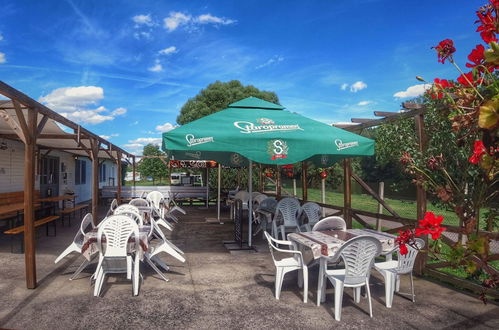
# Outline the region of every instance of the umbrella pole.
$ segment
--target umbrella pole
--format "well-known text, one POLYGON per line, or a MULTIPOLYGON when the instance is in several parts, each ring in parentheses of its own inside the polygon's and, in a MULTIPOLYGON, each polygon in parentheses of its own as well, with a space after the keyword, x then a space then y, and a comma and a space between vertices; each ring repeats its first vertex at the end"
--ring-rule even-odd
POLYGON ((217 219, 220 223, 220 208, 221 190, 221 163, 219 163, 218 166, 218 177, 217 184, 218 182, 217 193, 217 219))
POLYGON ((252 245, 252 202, 253 204, 252 195, 252 162, 253 161, 249 160, 249 165, 248 186, 249 197, 248 206, 248 246, 251 247, 252 245))

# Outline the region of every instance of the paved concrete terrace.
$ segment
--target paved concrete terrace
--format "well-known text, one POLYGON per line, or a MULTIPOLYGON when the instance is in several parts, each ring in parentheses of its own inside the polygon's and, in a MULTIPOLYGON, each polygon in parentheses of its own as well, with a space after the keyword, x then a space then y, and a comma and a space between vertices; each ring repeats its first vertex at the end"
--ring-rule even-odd
MULTIPOLYGON (((53 260, 71 241, 78 227, 76 220, 69 229, 58 224, 57 237, 45 237, 44 228, 40 228, 37 243, 37 270, 39 286, 35 291, 25 289, 23 255, 10 253, 10 239, 2 235, 0 242, 0 297, 0 328, 42 329, 95 328, 123 328, 240 329, 285 329, 294 328, 311 329, 340 328, 429 329, 499 329, 499 306, 492 304, 484 305, 474 297, 420 278, 415 278, 416 304, 398 294, 394 298, 393 308, 387 309, 384 304, 384 287, 379 275, 374 270, 371 282, 374 318, 369 318, 367 299, 362 299, 358 305, 353 303, 351 290, 346 289, 343 303, 342 322, 334 321, 332 287, 328 287, 327 303, 317 307, 314 303, 316 298, 317 266, 310 271, 308 304, 302 303, 302 292, 296 285, 296 272, 286 275, 280 300, 274 298, 274 265, 265 243, 259 234, 256 240, 257 253, 238 252, 228 253, 221 241, 232 239, 233 224, 229 221, 223 225, 206 222, 206 217, 215 217, 215 209, 208 210, 195 207, 187 207, 188 214, 182 217, 174 232, 166 234, 186 253, 187 262, 183 264, 166 255, 161 256, 171 267, 166 283, 145 264, 140 265, 144 280, 138 297, 133 297, 131 283, 122 276, 111 276, 104 285, 102 297, 94 297, 89 278, 96 264, 90 265, 77 281, 68 280, 83 258, 72 254, 55 266, 53 260)), ((408 290, 408 281, 403 277, 401 288, 408 290)))

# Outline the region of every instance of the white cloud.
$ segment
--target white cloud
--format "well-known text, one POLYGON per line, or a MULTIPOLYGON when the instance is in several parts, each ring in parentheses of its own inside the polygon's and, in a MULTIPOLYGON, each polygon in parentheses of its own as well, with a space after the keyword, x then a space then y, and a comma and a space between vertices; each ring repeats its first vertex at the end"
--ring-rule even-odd
POLYGON ((156 126, 156 130, 163 133, 171 130, 175 128, 176 127, 172 124, 168 122, 164 123, 166 124, 156 126))
POLYGON ((130 140, 127 142, 134 144, 144 144, 142 145, 151 144, 161 144, 162 140, 162 138, 143 137, 132 140, 130 140))
POLYGON ((3 63, 7 62, 6 61, 6 58, 4 53, 2 52, 0 52, 0 64, 3 63))
POLYGON ((171 32, 175 30, 181 25, 186 24, 193 19, 191 15, 187 15, 180 12, 170 12, 169 16, 168 17, 164 19, 164 27, 169 31, 167 32, 171 32))
POLYGON ((154 24, 150 15, 151 14, 146 14, 148 15, 137 15, 131 18, 136 23, 135 27, 137 28, 142 25, 151 26, 155 25, 154 24))
POLYGON ((58 112, 69 119, 79 123, 98 124, 107 121, 112 120, 117 116, 126 113, 126 108, 118 108, 110 113, 104 106, 98 106, 98 104, 104 97, 104 91, 101 87, 93 86, 80 86, 78 87, 65 87, 56 89, 45 96, 40 97, 39 100, 50 108, 58 112))
POLYGON ((158 53, 161 55, 167 55, 175 53, 178 51, 176 47, 175 46, 172 46, 168 47, 159 51, 158 53))
POLYGON ((1 42, 4 38, 2 34, 0 32, 0 40, 1 42))
POLYGON ((163 68, 159 60, 157 58, 155 61, 155 64, 151 67, 148 68, 149 71, 154 72, 159 72, 163 71, 163 68))
POLYGON ((255 67, 256 69, 260 69, 262 68, 270 65, 279 63, 283 61, 285 59, 281 56, 275 55, 264 63, 255 67))
POLYGON ((427 89, 431 88, 431 84, 419 84, 408 87, 405 91, 400 91, 392 95, 396 98, 405 98, 416 97, 422 95, 427 89))
POLYGON ((343 83, 340 88, 342 89, 340 90, 344 90, 343 91, 347 89, 349 85, 347 83, 343 83))
POLYGON ((162 138, 141 137, 133 140, 129 140, 127 144, 123 144, 122 146, 127 149, 131 152, 135 154, 141 154, 143 150, 144 147, 149 144, 160 145, 161 145, 162 139, 162 138))
POLYGON ((136 32, 133 34, 135 39, 139 39, 137 40, 144 39, 152 39, 152 36, 150 32, 142 31, 138 31, 140 32, 136 32))
POLYGON ((358 81, 356 82, 350 86, 350 91, 354 93, 355 93, 366 88, 367 88, 367 84, 362 81, 358 81))
POLYGON ((197 17, 197 21, 201 24, 209 24, 209 23, 226 25, 231 24, 236 22, 235 20, 217 17, 210 14, 202 14, 204 15, 200 15, 197 17))
POLYGON ((111 114, 116 116, 125 114, 127 111, 127 109, 122 107, 120 107, 116 109, 112 112, 113 113, 111 114))
POLYGON ((197 25, 202 25, 211 24, 216 26, 221 25, 228 25, 234 23, 238 21, 229 18, 221 17, 214 16, 210 14, 202 14, 196 17, 186 13, 176 12, 170 12, 168 17, 164 18, 164 26, 167 31, 171 32, 182 26, 187 26, 194 27, 197 25))
POLYGON ((135 121, 131 123, 130 126, 134 126, 139 124, 139 121, 135 121))
POLYGON ((117 133, 113 133, 115 134, 107 135, 99 135, 99 137, 100 137, 107 140, 111 139, 112 137, 116 137, 120 135, 117 133))
POLYGON ((361 101, 356 105, 360 106, 364 106, 368 105, 372 103, 372 101, 361 101))

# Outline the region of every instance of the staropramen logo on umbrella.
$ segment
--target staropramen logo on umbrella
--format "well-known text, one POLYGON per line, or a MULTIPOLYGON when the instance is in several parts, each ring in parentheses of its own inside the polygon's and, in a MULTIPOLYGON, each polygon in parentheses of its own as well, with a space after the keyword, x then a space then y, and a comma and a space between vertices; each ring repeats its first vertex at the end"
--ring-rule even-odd
POLYGON ((303 130, 298 124, 284 125, 276 124, 272 119, 266 118, 260 118, 255 120, 257 124, 247 121, 238 121, 234 122, 234 126, 241 130, 239 131, 244 134, 257 133, 261 133, 277 131, 288 131, 303 130))
POLYGON ((201 144, 207 143, 214 142, 214 138, 212 137, 205 137, 197 138, 192 134, 187 134, 185 137, 187 142, 187 146, 189 147, 201 144))
POLYGON ((287 158, 288 151, 289 151, 287 143, 283 140, 281 139, 278 139, 274 140, 270 140, 268 143, 267 149, 267 153, 271 156, 271 160, 282 159, 287 158))

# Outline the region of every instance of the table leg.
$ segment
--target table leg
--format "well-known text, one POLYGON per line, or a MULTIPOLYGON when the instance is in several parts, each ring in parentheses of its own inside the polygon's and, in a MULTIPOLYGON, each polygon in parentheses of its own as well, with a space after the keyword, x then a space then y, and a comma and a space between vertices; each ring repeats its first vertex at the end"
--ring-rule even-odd
POLYGON ((320 260, 319 275, 318 279, 317 300, 317 306, 320 306, 320 303, 325 301, 325 292, 323 292, 323 290, 325 291, 326 287, 324 284, 324 277, 325 269, 327 262, 326 258, 321 257, 320 260), (324 300, 323 298, 324 295, 324 300))

